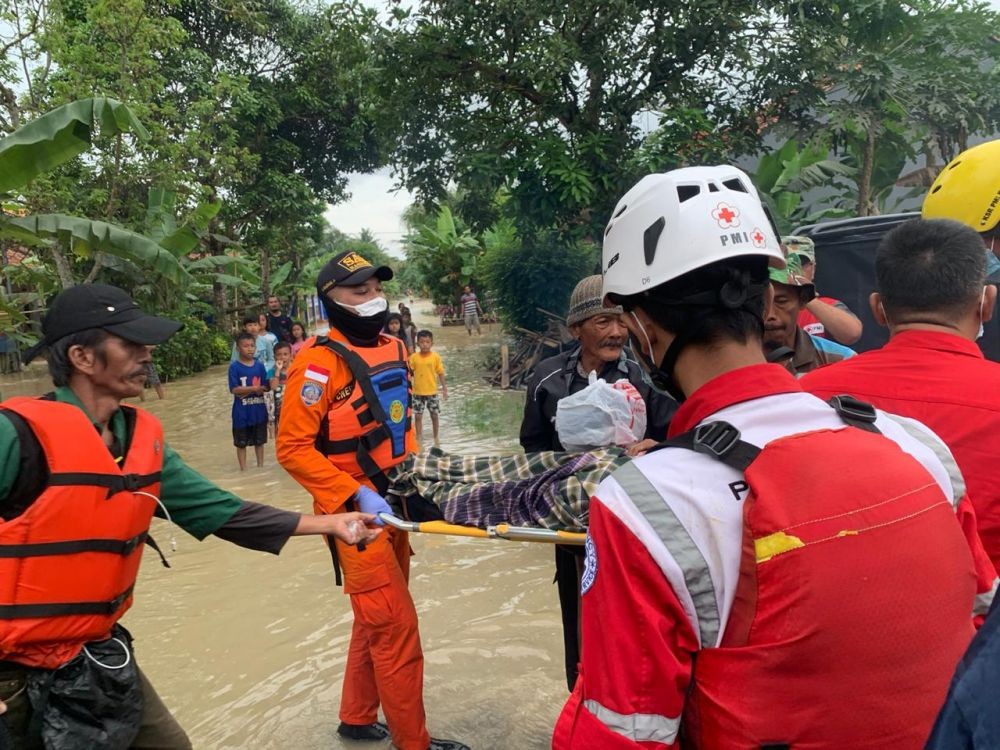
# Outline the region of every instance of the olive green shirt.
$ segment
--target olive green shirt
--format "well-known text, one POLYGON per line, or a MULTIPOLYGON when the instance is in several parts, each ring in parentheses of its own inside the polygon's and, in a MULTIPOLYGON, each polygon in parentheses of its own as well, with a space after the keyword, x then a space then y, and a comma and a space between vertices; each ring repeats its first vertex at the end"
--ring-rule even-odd
MULTIPOLYGON (((176 452, 164 443, 160 496, 160 501, 170 514, 170 519, 193 536, 200 540, 214 533, 227 523, 245 503, 241 499, 219 487, 188 466, 176 452)), ((13 426, 8 419, 0 417, 0 504, 6 499, 18 475, 20 455, 20 442, 13 426)), ((126 444, 126 422, 120 408, 112 417, 109 426, 121 446, 126 444)), ((75 405, 86 412, 76 395, 66 386, 55 390, 56 401, 75 405)), ((156 516, 164 518, 163 509, 158 506, 156 516)), ((94 423, 99 431, 100 426, 94 423)))

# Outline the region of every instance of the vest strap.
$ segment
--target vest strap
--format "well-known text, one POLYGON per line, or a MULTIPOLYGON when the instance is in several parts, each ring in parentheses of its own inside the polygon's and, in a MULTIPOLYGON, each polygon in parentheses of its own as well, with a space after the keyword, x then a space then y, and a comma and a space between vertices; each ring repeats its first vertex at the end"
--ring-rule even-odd
POLYGON ((127 540, 105 539, 86 539, 66 541, 26 544, 0 545, 0 558, 4 559, 67 555, 88 552, 103 552, 127 556, 137 549, 148 537, 147 532, 143 532, 127 540))
POLYGON ((0 620, 13 619, 51 617, 74 615, 100 615, 109 616, 118 612, 132 594, 134 584, 128 587, 125 591, 109 601, 58 603, 0 605, 0 620))
POLYGON ((659 443, 653 450, 669 447, 679 447, 708 455, 741 472, 745 471, 760 453, 761 449, 740 439, 741 435, 739 430, 727 422, 720 421, 703 424, 682 434, 659 443))
POLYGON ((135 491, 159 482, 161 478, 161 471, 143 475, 133 474, 126 474, 122 475, 80 472, 62 472, 50 474, 48 486, 96 486, 108 488, 108 497, 123 491, 135 491))
POLYGON ((882 434, 875 424, 877 417, 877 412, 873 406, 850 395, 845 394, 832 397, 828 400, 829 405, 835 409, 843 421, 850 426, 877 434, 882 434))

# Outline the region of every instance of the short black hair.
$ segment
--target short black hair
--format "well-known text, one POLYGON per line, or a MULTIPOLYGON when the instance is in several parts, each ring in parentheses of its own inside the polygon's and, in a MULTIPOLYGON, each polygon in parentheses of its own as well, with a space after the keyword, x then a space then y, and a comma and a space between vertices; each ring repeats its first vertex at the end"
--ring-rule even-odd
POLYGON ((243 325, 247 325, 249 323, 253 323, 259 325, 259 315, 246 314, 243 318, 242 323, 243 325))
POLYGON ((256 337, 248 332, 240 332, 235 338, 237 345, 242 341, 247 340, 256 343, 256 337))
POLYGON ((273 349, 275 353, 282 349, 291 349, 291 345, 287 342, 283 341, 279 341, 278 343, 274 344, 273 349))
POLYGON ((433 335, 431 331, 426 329, 422 329, 417 332, 416 339, 418 340, 422 338, 430 338, 433 342, 433 335))
POLYGON ((890 319, 900 323, 898 316, 913 312, 935 312, 950 315, 963 315, 981 298, 986 274, 986 249, 979 234, 961 223, 945 219, 913 219, 894 228, 882 240, 877 249, 875 262, 876 288, 890 319))
POLYGON ((269 301, 272 297, 273 298, 277 299, 280 303, 280 297, 276 294, 270 294, 265 298, 269 301))
POLYGON ((94 328, 68 335, 58 340, 48 347, 48 367, 53 383, 56 387, 68 386, 70 377, 74 369, 68 357, 68 350, 74 346, 78 346, 94 349, 96 358, 102 362, 106 361, 105 350, 106 343, 111 334, 101 328, 94 328))
POLYGON ((724 340, 745 344, 763 337, 763 321, 765 297, 769 281, 767 258, 762 256, 743 256, 715 262, 671 280, 649 291, 625 297, 612 295, 613 300, 621 303, 626 311, 640 307, 660 326, 673 333, 687 331, 691 335, 686 343, 697 345, 714 344, 724 340), (723 306, 719 300, 723 294, 739 306, 734 308, 723 306))

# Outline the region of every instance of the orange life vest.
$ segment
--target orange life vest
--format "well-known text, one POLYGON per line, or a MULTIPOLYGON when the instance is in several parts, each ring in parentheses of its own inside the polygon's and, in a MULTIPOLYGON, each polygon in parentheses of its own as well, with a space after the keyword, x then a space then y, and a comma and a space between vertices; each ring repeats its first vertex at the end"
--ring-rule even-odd
POLYGON ((397 338, 381 336, 376 347, 355 347, 347 343, 320 336, 313 345, 326 347, 343 359, 351 370, 353 382, 344 386, 351 391, 346 398, 335 399, 321 426, 315 445, 339 468, 356 477, 366 476, 374 482, 377 488, 384 493, 385 472, 402 461, 415 448, 411 422, 411 389, 404 345, 397 338))
MULTIPOLYGON (((762 450, 739 440, 739 432, 723 421, 701 426, 700 450, 745 471, 744 539, 739 581, 721 645, 699 650, 685 710, 682 747, 703 750, 792 750, 796 748, 870 750, 922 747, 946 693, 950 676, 973 635, 971 604, 977 591, 974 564, 951 504, 929 473, 908 453, 886 450, 884 437, 851 429, 802 433, 771 441, 762 450), (853 468, 878 460, 881 478, 877 486, 852 481, 853 468), (817 485, 814 461, 824 461, 826 481, 817 485), (911 596, 915 579, 925 584, 919 597, 911 596), (809 502, 788 503, 786 498, 808 498, 809 502)), ((856 419, 861 404, 852 401, 850 412, 841 414, 850 425, 878 433, 871 419, 856 419)))
POLYGON ((129 421, 135 420, 123 467, 118 465, 85 413, 74 405, 41 399, 15 398, 0 404, 20 437, 22 461, 40 448, 44 463, 43 490, 18 516, 0 522, 0 659, 52 670, 72 660, 86 643, 107 638, 112 627, 131 606, 134 586, 150 522, 157 505, 163 457, 163 431, 158 419, 141 410, 123 406, 129 421))

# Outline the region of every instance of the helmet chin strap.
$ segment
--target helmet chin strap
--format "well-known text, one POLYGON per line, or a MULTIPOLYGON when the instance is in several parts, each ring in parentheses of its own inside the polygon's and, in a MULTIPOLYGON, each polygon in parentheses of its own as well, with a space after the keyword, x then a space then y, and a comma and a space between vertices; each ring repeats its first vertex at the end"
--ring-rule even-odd
POLYGON ((641 347, 638 347, 637 356, 644 365, 651 382, 657 388, 666 392, 679 402, 685 401, 686 396, 673 379, 672 372, 681 350, 691 336, 690 329, 680 333, 676 336, 668 347, 660 364, 655 363, 653 348, 649 337, 643 325, 634 312, 629 311, 645 340, 649 355, 643 353, 641 347))

